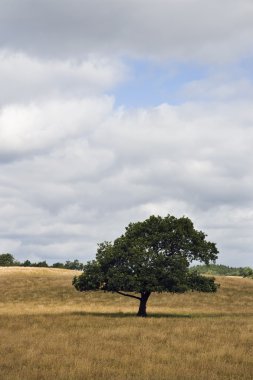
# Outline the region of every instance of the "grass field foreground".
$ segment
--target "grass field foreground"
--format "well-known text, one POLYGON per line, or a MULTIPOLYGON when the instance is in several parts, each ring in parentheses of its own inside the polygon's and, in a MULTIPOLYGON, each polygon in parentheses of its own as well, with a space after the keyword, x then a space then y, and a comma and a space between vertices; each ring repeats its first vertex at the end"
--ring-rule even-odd
POLYGON ((71 285, 72 277, 80 272, 60 269, 0 267, 0 368, 1 378, 8 380, 52 379, 71 380, 92 379, 96 380, 115 379, 124 379, 217 380, 252 380, 253 369, 253 280, 236 277, 216 277, 221 286, 216 294, 191 293, 183 294, 151 294, 147 310, 150 318, 136 318, 137 301, 116 295, 99 292, 78 293, 71 285))

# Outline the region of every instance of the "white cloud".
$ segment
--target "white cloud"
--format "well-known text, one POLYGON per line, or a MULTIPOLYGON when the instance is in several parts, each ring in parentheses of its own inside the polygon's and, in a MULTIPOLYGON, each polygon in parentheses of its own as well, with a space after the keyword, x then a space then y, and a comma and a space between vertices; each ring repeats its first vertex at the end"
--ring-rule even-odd
MULTIPOLYGON (((0 6, 0 203, 2 214, 0 225, 0 252, 11 251, 17 258, 54 261, 78 258, 83 261, 94 256, 97 242, 116 238, 130 221, 140 220, 153 213, 187 215, 219 245, 223 262, 232 265, 252 265, 252 244, 253 163, 252 150, 253 140, 252 81, 241 61, 253 56, 253 4, 251 0, 208 1, 202 0, 128 0, 107 0, 103 2, 96 0, 38 0, 35 7, 33 0, 2 0, 0 6), (204 64, 206 77, 184 83, 184 78, 179 78, 178 95, 185 102, 177 105, 162 104, 158 107, 137 109, 116 108, 113 93, 116 87, 129 78, 128 59, 135 57, 143 61, 153 59, 175 67, 177 62, 204 64)), ((171 78, 172 87, 176 79, 171 78)))
POLYGON ((190 81, 182 86, 182 87, 179 91, 181 96, 187 99, 202 101, 215 101, 216 103, 219 101, 224 102, 235 101, 239 103, 247 101, 251 101, 253 94, 253 89, 252 80, 248 78, 245 74, 241 73, 241 75, 229 71, 225 72, 221 70, 212 75, 210 75, 204 79, 190 81))
POLYGON ((81 137, 85 139, 86 135, 111 112, 113 104, 113 99, 107 96, 98 98, 70 99, 71 100, 58 99, 40 103, 33 103, 26 105, 10 105, 3 108, 0 114, 0 159, 5 160, 14 159, 19 156, 28 153, 33 154, 42 152, 58 145, 62 145, 65 140, 81 137))
POLYGON ((251 151, 253 140, 253 116, 250 103, 245 103, 237 106, 233 103, 190 103, 176 106, 164 105, 155 108, 135 110, 114 109, 110 99, 103 97, 90 100, 74 99, 38 104, 23 106, 19 109, 8 107, 2 111, 0 130, 5 139, 0 151, 5 147, 5 155, 17 153, 15 160, 4 161, 1 166, 0 183, 0 200, 3 216, 1 222, 1 236, 18 247, 12 251, 19 257, 48 258, 54 261, 64 258, 78 257, 83 261, 94 256, 97 242, 116 238, 130 221, 139 220, 153 213, 187 215, 216 242, 222 250, 223 262, 238 265, 251 265, 249 249, 252 244, 252 228, 251 211, 253 200, 252 170, 253 166, 251 151), (7 124, 9 136, 2 132, 7 124), (11 114, 11 122, 5 122, 11 114))
POLYGON ((14 103, 25 103, 40 99, 41 101, 64 96, 67 98, 75 97, 94 96, 102 93, 108 91, 127 78, 127 69, 120 61, 107 58, 101 58, 89 57, 85 60, 80 61, 74 60, 63 60, 51 59, 43 60, 29 56, 23 53, 0 50, 0 87, 5 90, 0 92, 0 106, 5 104, 14 103))

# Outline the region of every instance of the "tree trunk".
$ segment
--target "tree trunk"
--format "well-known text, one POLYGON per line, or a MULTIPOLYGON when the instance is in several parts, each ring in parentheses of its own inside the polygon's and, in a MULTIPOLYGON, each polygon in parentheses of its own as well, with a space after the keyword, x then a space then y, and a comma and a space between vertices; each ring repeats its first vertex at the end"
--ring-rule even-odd
POLYGON ((141 293, 141 295, 139 309, 137 315, 137 316, 141 317, 145 317, 147 316, 146 309, 146 305, 149 297, 151 293, 149 292, 145 292, 141 293))

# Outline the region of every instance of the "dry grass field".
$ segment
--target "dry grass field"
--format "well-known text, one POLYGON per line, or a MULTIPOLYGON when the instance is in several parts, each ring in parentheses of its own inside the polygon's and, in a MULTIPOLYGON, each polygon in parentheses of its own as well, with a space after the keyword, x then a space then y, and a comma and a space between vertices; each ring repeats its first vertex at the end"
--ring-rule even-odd
POLYGON ((138 302, 115 294, 95 293, 78 293, 71 285, 72 278, 77 272, 59 269, 29 268, 11 268, 0 268, 0 380, 56 379, 67 380, 91 379, 98 380, 112 379, 169 380, 253 380, 253 280, 233 277, 216 277, 221 286, 217 294, 205 294, 191 293, 179 295, 165 294, 151 294, 148 306, 149 317, 145 319, 135 317, 138 302))

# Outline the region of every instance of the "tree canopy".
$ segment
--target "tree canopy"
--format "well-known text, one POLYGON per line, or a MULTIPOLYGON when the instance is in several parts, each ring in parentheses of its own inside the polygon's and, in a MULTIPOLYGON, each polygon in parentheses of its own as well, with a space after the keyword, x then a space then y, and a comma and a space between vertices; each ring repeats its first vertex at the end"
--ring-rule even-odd
POLYGON ((194 260, 198 260, 206 264, 217 259, 218 251, 215 244, 206 240, 206 235, 201 231, 197 231, 189 218, 185 217, 177 218, 170 215, 165 217, 153 216, 142 222, 130 223, 126 229, 125 233, 113 242, 104 242, 98 245, 96 259, 87 263, 84 267, 83 273, 79 276, 74 277, 73 284, 78 291, 101 290, 113 292, 140 300, 138 316, 146 316, 146 304, 151 292, 184 292, 188 290, 193 290, 207 292, 214 292, 218 289, 213 278, 204 277, 195 272, 189 272, 189 265, 194 260))
POLYGON ((8 253, 2 253, 4 254, 0 254, 0 266, 11 266, 15 265, 15 260, 12 254, 8 253))

